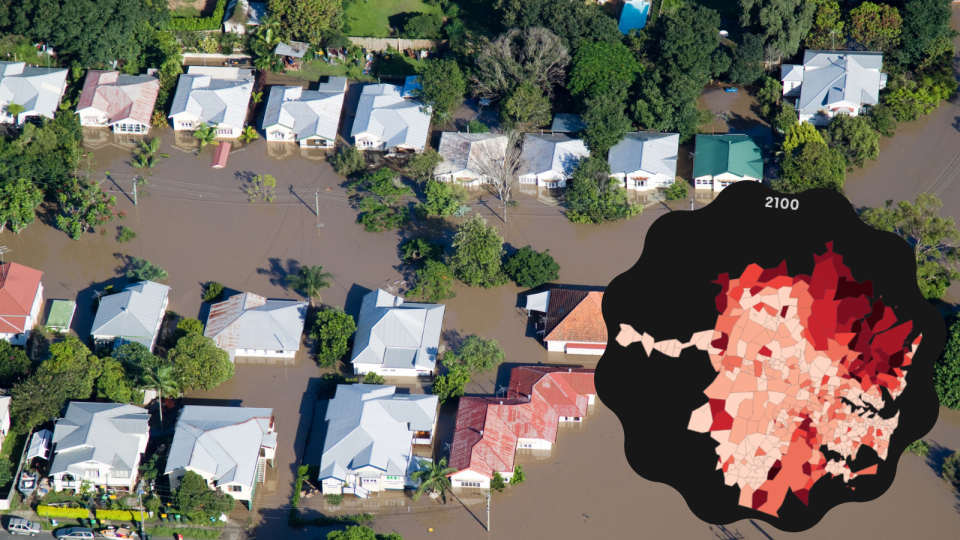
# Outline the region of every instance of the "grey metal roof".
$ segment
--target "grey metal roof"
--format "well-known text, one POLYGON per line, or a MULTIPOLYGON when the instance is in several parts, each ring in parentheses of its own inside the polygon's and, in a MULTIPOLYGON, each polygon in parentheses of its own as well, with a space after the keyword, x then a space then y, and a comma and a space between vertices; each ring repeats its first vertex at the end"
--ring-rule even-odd
POLYGON ((250 293, 241 293, 211 307, 205 328, 204 335, 213 339, 217 346, 225 350, 236 349, 277 350, 294 351, 299 350, 307 309, 307 302, 281 300, 272 300, 250 293))
POLYGON ((164 473, 168 474, 187 467, 199 470, 211 475, 219 483, 235 482, 247 486, 254 486, 261 445, 271 428, 272 408, 185 406, 181 411, 164 473))
MULTIPOLYGON (((489 133, 482 133, 476 134, 457 132, 442 132, 438 152, 444 159, 436 168, 434 174, 438 175, 465 172, 469 172, 477 176, 481 175, 478 164, 478 160, 483 159, 483 149, 488 145, 498 145, 505 148, 507 141, 506 136, 489 133)), ((494 150, 491 157, 498 155, 494 150)))
POLYGON ((414 75, 412 76, 407 76, 405 79, 405 83, 402 92, 402 97, 406 98, 410 98, 414 97, 414 91, 421 88, 419 81, 418 76, 414 75))
POLYGON ((320 463, 319 479, 334 478, 344 481, 347 473, 368 466, 374 467, 390 475, 405 475, 412 457, 411 444, 414 431, 429 431, 433 429, 438 407, 438 396, 427 395, 396 394, 394 386, 364 385, 339 385, 334 398, 329 402, 324 419, 327 426, 320 463))
POLYGON ((72 467, 77 464, 89 461, 110 465, 114 470, 132 472, 139 453, 140 436, 148 436, 150 415, 142 408, 122 404, 70 402, 64 418, 57 420, 53 434, 54 456, 51 466, 51 474, 67 472, 83 475, 83 466, 72 467))
POLYGON ((158 325, 164 314, 163 305, 170 287, 150 281, 145 281, 127 285, 122 292, 101 298, 90 335, 120 337, 127 341, 139 342, 149 347, 155 335, 158 325))
POLYGON ((410 303, 379 289, 363 297, 351 363, 382 364, 387 367, 412 369, 418 367, 432 370, 436 362, 445 306, 436 304, 410 303))
POLYGON ((781 81, 788 82, 801 82, 803 79, 803 65, 786 64, 781 65, 781 81))
POLYGON ((679 134, 646 132, 627 133, 624 139, 610 150, 608 156, 608 162, 612 173, 630 173, 641 170, 653 174, 662 174, 671 177, 676 176, 676 171, 679 142, 679 134))
POLYGON ((564 134, 538 134, 528 133, 525 137, 522 153, 522 164, 518 175, 536 175, 551 171, 555 171, 566 177, 570 177, 580 160, 589 156, 589 151, 581 140, 572 138, 564 134))
POLYGON ((51 68, 27 67, 25 62, 16 62, 2 61, 0 65, 0 110, 5 110, 6 104, 15 103, 23 106, 26 112, 34 111, 43 116, 53 118, 65 89, 67 72, 67 68, 51 68))
POLYGON ((190 66, 187 74, 180 75, 169 118, 184 113, 188 113, 199 118, 202 122, 212 125, 223 124, 234 127, 243 127, 246 118, 248 106, 254 83, 253 70, 227 67, 190 66))
MULTIPOLYGON (((334 78, 343 80, 338 90, 309 91, 297 86, 275 86, 271 89, 262 125, 264 129, 279 124, 293 130, 297 141, 311 137, 320 136, 327 140, 335 140, 343 104, 346 78, 334 78)), ((336 81, 328 81, 327 88, 336 86, 336 81)))
POLYGON ((404 99, 399 86, 387 84, 364 85, 359 102, 351 134, 352 137, 363 133, 370 133, 380 138, 388 148, 403 144, 422 150, 426 144, 431 118, 429 110, 416 101, 404 99))
POLYGON ((276 55, 287 56, 298 58, 303 58, 309 47, 309 43, 295 41, 291 41, 287 44, 282 42, 278 44, 274 52, 276 55))
POLYGON ((558 133, 575 133, 580 132, 586 129, 586 125, 579 114, 567 113, 557 113, 554 118, 551 128, 551 131, 558 133))
POLYGON ((841 101, 864 105, 877 103, 881 86, 882 52, 830 51, 817 51, 809 50, 804 53, 803 77, 797 109, 806 112, 815 112, 841 101))

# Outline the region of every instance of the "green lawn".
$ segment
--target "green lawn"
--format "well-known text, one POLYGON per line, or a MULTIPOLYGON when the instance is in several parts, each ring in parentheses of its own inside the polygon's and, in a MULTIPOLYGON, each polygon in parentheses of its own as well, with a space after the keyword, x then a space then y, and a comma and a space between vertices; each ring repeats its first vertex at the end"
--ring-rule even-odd
POLYGON ((350 36, 361 37, 396 37, 402 28, 397 28, 405 19, 401 14, 423 13, 434 14, 443 17, 442 9, 438 6, 433 6, 421 0, 351 0, 344 10, 345 33, 350 36))
POLYGON ((375 71, 380 76, 407 76, 416 74, 415 69, 421 62, 402 54, 393 53, 390 60, 376 60, 375 71))
POLYGON ((372 81, 374 77, 368 76, 364 76, 362 67, 355 66, 351 61, 349 66, 339 62, 336 66, 330 65, 323 61, 314 61, 303 62, 300 71, 289 70, 283 75, 300 80, 314 82, 318 81, 325 76, 340 76, 362 81, 372 81))

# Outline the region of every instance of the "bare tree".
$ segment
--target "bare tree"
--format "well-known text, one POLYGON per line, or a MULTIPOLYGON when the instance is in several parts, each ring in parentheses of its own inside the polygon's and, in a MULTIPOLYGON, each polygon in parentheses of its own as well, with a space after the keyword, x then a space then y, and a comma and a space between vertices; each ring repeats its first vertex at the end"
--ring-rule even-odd
POLYGON ((566 74, 566 67, 570 61, 568 50, 557 36, 547 29, 531 27, 525 30, 513 29, 502 34, 494 41, 486 45, 477 58, 477 68, 472 76, 473 94, 483 97, 494 98, 505 96, 514 88, 528 82, 537 86, 547 94, 552 95, 552 85, 564 82, 566 74))
POLYGON ((475 143, 477 151, 475 164, 476 172, 480 173, 489 190, 501 200, 502 220, 507 223, 507 208, 514 197, 520 186, 518 173, 523 163, 522 150, 522 134, 517 131, 511 131, 489 139, 475 143))

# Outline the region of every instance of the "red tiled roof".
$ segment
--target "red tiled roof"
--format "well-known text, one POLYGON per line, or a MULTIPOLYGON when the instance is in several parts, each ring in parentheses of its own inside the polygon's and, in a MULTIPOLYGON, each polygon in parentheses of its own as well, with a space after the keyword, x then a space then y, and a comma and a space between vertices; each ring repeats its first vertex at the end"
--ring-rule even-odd
POLYGON ((159 80, 154 77, 149 78, 143 77, 140 83, 116 85, 121 73, 114 71, 89 70, 87 74, 82 92, 76 110, 80 111, 86 108, 91 107, 106 113, 110 124, 129 118, 144 124, 149 125, 159 90, 159 80))
POLYGON ((0 266, 0 333, 21 333, 25 331, 26 319, 29 315, 41 281, 42 272, 16 263, 7 263, 0 266))
POLYGON ((560 416, 586 416, 588 401, 587 394, 595 394, 592 369, 568 369, 537 366, 522 366, 511 371, 510 397, 506 399, 470 397, 461 398, 459 406, 449 465, 459 471, 470 470, 491 478, 495 471, 508 472, 513 470, 518 438, 543 439, 555 443, 560 416), (529 395, 521 393, 516 389, 528 391, 529 395))
POLYGON ((550 291, 548 309, 546 316, 547 321, 544 336, 544 341, 559 341, 583 343, 607 343, 607 333, 602 314, 601 307, 603 292, 576 291, 556 288, 550 291))

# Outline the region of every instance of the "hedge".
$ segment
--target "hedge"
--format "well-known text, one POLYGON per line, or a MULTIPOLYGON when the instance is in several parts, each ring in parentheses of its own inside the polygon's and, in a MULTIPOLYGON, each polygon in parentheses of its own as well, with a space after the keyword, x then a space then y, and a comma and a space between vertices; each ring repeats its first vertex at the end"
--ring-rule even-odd
POLYGON ((368 513, 334 516, 322 516, 317 518, 305 519, 295 515, 297 511, 296 509, 291 509, 291 514, 288 525, 292 527, 305 526, 327 527, 348 524, 360 524, 369 522, 375 520, 375 515, 368 513))
POLYGON ((177 17, 171 18, 167 25, 167 30, 197 31, 218 30, 223 22, 227 0, 217 0, 216 6, 211 16, 202 18, 196 17, 177 17))
POLYGON ((86 519, 90 517, 90 513, 88 509, 82 508, 72 508, 54 507, 42 505, 38 506, 36 511, 39 516, 55 518, 70 518, 77 519, 81 518, 86 519))
POLYGON ((131 511, 125 510, 106 510, 98 509, 96 512, 96 518, 103 520, 128 521, 139 521, 139 511, 136 515, 136 519, 135 520, 134 515, 131 511))

